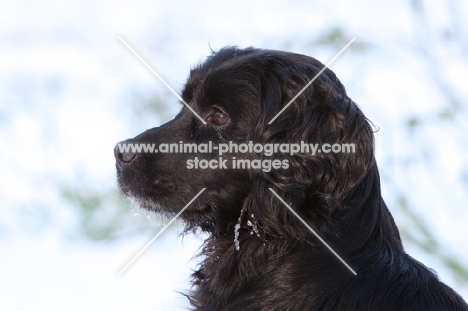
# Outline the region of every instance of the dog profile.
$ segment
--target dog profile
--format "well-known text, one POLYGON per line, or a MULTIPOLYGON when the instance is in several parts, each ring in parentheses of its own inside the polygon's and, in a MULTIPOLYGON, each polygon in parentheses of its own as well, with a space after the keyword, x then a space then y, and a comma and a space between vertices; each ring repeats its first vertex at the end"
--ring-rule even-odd
POLYGON ((174 216, 201 190, 206 188, 180 215, 188 231, 200 230, 208 234, 200 255, 203 259, 193 276, 193 287, 187 295, 194 310, 432 310, 468 310, 468 306, 458 294, 439 280, 435 273, 408 255, 404 250, 397 226, 381 195, 379 171, 374 156, 373 128, 358 106, 349 98, 343 85, 330 69, 325 69, 308 88, 304 88, 325 66, 312 57, 287 52, 249 48, 227 47, 211 54, 203 63, 192 69, 181 95, 186 104, 173 120, 118 144, 115 149, 118 185, 123 193, 147 210, 174 216), (219 147, 223 144, 266 145, 348 144, 356 148, 351 152, 280 152, 270 155, 259 152, 242 152, 238 149, 228 151, 221 156, 215 152, 177 153, 121 151, 122 144, 182 145, 184 143, 219 147), (314 235, 311 228, 338 254, 340 259, 314 235), (236 167, 238 159, 253 165, 236 167), (202 161, 206 164, 204 168, 194 166, 202 161), (351 267, 352 271, 344 265, 340 258, 351 267))

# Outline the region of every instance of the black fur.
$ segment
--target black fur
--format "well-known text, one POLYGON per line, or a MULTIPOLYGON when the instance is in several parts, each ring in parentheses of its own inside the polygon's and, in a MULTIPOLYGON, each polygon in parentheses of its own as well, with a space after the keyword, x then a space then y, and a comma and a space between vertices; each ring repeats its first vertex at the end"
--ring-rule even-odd
MULTIPOLYGON (((275 153, 274 158, 288 161, 290 168, 269 171, 233 169, 187 169, 186 161, 197 156, 201 159, 217 159, 217 154, 136 154, 115 150, 118 182, 122 192, 148 210, 174 215, 204 187, 206 191, 180 216, 190 229, 201 229, 209 234, 202 252, 203 260, 193 277, 193 287, 188 296, 195 310, 468 310, 468 306, 456 292, 438 280, 436 274, 405 253, 396 225, 381 196, 379 173, 375 162, 373 130, 369 122, 359 108, 347 95, 344 87, 331 70, 326 70, 270 125, 266 124, 324 67, 319 61, 306 56, 278 51, 228 47, 214 53, 202 64, 192 70, 182 93, 183 99, 209 124, 205 125, 184 106, 174 120, 141 134, 125 143, 202 143, 212 140, 215 144, 230 141, 272 143, 355 143, 355 153, 326 153, 291 155, 275 153), (279 194, 358 274, 353 274, 270 192, 269 187, 279 194), (212 122, 212 117, 219 117, 219 113, 229 116, 226 123, 212 122), (241 225, 239 232, 239 251, 234 244, 236 223, 241 225), (256 225, 257 232, 253 232, 252 223, 256 225)), ((270 157, 258 154, 229 154, 224 158, 266 159, 270 157)))

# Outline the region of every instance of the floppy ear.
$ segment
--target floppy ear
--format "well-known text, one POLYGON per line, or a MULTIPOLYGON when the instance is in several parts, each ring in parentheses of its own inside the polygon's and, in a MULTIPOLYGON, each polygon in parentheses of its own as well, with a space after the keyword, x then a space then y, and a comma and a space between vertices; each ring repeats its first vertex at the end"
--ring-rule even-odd
POLYGON ((290 236, 300 240, 310 240, 310 232, 268 188, 271 188, 306 221, 317 231, 334 234, 334 226, 331 215, 346 207, 345 196, 362 181, 373 162, 373 131, 368 121, 355 103, 347 97, 344 88, 333 73, 327 69, 282 113, 271 124, 267 124, 315 75, 319 71, 316 67, 308 70, 289 72, 282 71, 263 76, 261 95, 262 101, 261 113, 250 134, 250 140, 264 144, 318 144, 319 149, 325 144, 354 144, 354 153, 318 152, 312 155, 312 150, 306 153, 292 155, 277 153, 269 157, 265 155, 257 155, 262 159, 279 159, 288 163, 289 168, 272 169, 269 173, 261 170, 251 171, 251 175, 253 187, 243 207, 250 214, 254 214, 255 219, 267 235, 280 236, 290 236))

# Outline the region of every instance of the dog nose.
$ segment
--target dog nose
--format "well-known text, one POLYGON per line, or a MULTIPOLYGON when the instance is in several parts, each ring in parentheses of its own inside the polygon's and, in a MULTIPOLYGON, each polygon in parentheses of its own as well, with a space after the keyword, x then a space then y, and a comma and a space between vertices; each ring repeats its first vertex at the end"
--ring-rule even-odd
POLYGON ((122 166, 130 164, 135 158, 137 154, 130 148, 133 146, 125 141, 122 142, 120 142, 115 146, 114 151, 114 155, 116 160, 116 164, 121 168, 122 166))

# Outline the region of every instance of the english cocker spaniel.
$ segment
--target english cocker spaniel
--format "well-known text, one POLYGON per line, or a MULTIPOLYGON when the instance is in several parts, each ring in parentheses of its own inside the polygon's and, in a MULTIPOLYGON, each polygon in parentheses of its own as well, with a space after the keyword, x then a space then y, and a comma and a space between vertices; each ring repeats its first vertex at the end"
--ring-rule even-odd
POLYGON ((403 248, 398 229, 381 195, 379 174, 374 155, 373 128, 360 109, 348 96, 343 85, 330 69, 326 69, 307 87, 308 83, 324 68, 323 64, 311 57, 287 52, 249 48, 226 47, 216 52, 191 71, 182 93, 183 102, 187 104, 173 120, 118 144, 115 149, 118 185, 123 193, 146 209, 174 216, 186 207, 180 215, 188 230, 201 230, 209 234, 201 252, 202 261, 193 275, 193 287, 187 295, 194 310, 266 310, 468 310, 468 306, 458 294, 439 280, 435 273, 408 255, 403 248))

